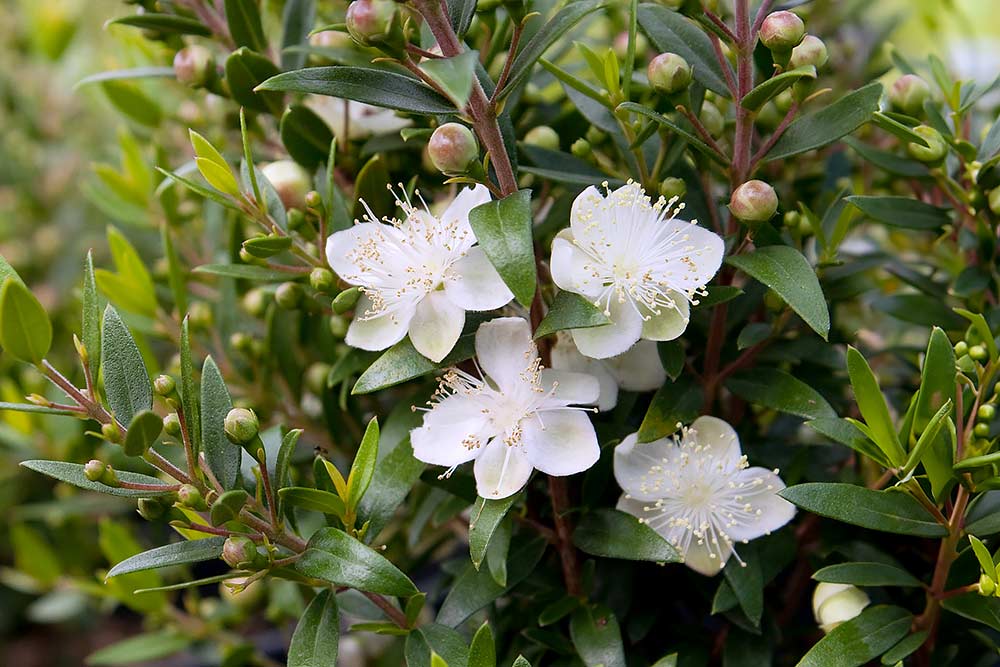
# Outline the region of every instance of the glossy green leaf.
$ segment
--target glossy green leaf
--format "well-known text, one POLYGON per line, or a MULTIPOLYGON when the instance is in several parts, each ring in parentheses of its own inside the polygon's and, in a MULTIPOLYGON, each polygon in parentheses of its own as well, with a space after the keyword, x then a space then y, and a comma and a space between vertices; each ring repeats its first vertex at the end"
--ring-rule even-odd
POLYGON ((316 532, 310 540, 307 549, 294 565, 294 569, 304 576, 320 579, 335 585, 348 586, 362 591, 406 597, 419 592, 406 575, 379 553, 343 532, 334 528, 324 528, 316 532))
POLYGON ((280 134, 282 142, 293 159, 311 170, 327 159, 334 136, 326 122, 305 105, 291 105, 282 116, 280 126, 280 134))
POLYGON ((206 37, 211 35, 211 30, 197 19, 177 15, 151 12, 142 13, 111 20, 108 25, 124 25, 166 34, 182 34, 206 37))
POLYGON ((792 69, 771 77, 755 87, 743 97, 741 104, 743 108, 753 111, 758 111, 770 100, 802 79, 816 79, 816 68, 808 64, 807 66, 792 69))
POLYGON ((453 629, 436 623, 430 623, 422 626, 407 637, 405 648, 406 667, 468 667, 469 651, 464 637, 453 629))
POLYGON ((875 166, 889 173, 910 178, 929 178, 929 171, 925 165, 917 161, 875 148, 853 137, 849 136, 843 138, 843 143, 849 146, 863 158, 875 166))
POLYGON ((92 251, 88 251, 84 267, 83 297, 82 312, 82 341, 87 351, 88 357, 88 365, 93 378, 98 377, 101 353, 101 306, 94 275, 92 251))
POLYGON ((283 97, 280 93, 269 92, 265 89, 257 90, 264 82, 279 74, 277 66, 268 58, 244 47, 233 52, 227 59, 225 65, 225 74, 232 98, 239 104, 250 109, 270 113, 278 117, 283 111, 283 97))
POLYGON ((163 115, 162 110, 155 100, 148 95, 138 86, 132 83, 121 80, 103 80, 100 85, 108 99, 114 107, 128 118, 141 125, 149 127, 157 127, 161 122, 163 115))
POLYGON ((419 66, 447 95, 456 108, 464 108, 468 101, 474 81, 476 66, 479 62, 478 51, 466 50, 458 55, 448 58, 442 58, 428 59, 419 66))
POLYGON ((881 83, 872 83, 842 97, 836 102, 818 111, 801 117, 793 121, 768 153, 766 159, 770 161, 785 158, 825 146, 852 132, 871 119, 879 107, 879 103, 882 93, 881 83))
POLYGON ((286 433, 282 439, 278 454, 275 459, 274 470, 275 468, 276 486, 280 489, 289 485, 291 474, 291 461, 299 439, 303 432, 303 429, 292 429, 286 433))
POLYGON ((128 426, 123 448, 124 453, 129 456, 141 456, 156 441, 163 429, 163 419, 151 410, 144 410, 135 414, 128 426))
POLYGON ((210 469, 225 489, 235 488, 240 482, 240 471, 242 456, 242 448, 230 442, 224 431, 224 420, 233 406, 225 381, 212 357, 208 355, 203 365, 201 377, 200 408, 202 452, 210 469))
POLYGON ((899 534, 936 538, 946 535, 947 531, 920 503, 907 493, 895 490, 877 491, 846 483, 806 483, 786 488, 778 494, 804 510, 849 524, 880 531, 899 534))
POLYGON ((399 444, 378 463, 368 491, 358 507, 358 515, 360 522, 369 524, 368 537, 373 540, 388 522, 419 478, 424 469, 425 465, 414 457, 410 443, 406 440, 399 444))
POLYGON ((731 95, 720 65, 714 54, 711 42, 705 31, 685 16, 662 5, 653 3, 644 3, 638 6, 638 23, 659 52, 673 52, 683 57, 692 67, 694 79, 710 90, 726 97, 731 95))
POLYGON ((316 0, 287 0, 282 13, 281 65, 283 70, 294 70, 302 68, 306 61, 307 55, 305 51, 295 50, 294 47, 308 46, 310 33, 315 23, 316 17, 316 0))
POLYGON ((106 579, 134 572, 142 571, 177 565, 184 565, 216 559, 221 556, 225 538, 220 536, 210 536, 202 539, 172 543, 143 552, 118 563, 107 573, 106 579))
POLYGON ((521 190, 498 201, 491 201, 472 209, 469 215, 469 221, 480 246, 521 305, 529 307, 534 297, 536 285, 536 271, 532 235, 531 190, 521 190))
POLYGON ((279 489, 278 494, 282 502, 286 504, 299 507, 311 511, 334 515, 342 518, 345 514, 346 508, 342 499, 337 495, 327 491, 305 487, 287 487, 279 489))
POLYGON ((892 226, 911 229, 936 230, 952 223, 949 213, 950 209, 942 208, 906 196, 862 196, 858 195, 845 198, 848 202, 876 221, 892 226))
POLYGON ((847 354, 848 371, 858 407, 876 443, 894 465, 901 465, 905 459, 905 454, 890 416, 888 408, 876 378, 866 360, 857 349, 849 346, 847 354))
POLYGON ((299 620, 291 639, 288 650, 287 667, 331 667, 337 663, 340 625, 339 612, 336 596, 331 590, 323 590, 314 597, 299 620))
POLYGON ((470 556, 474 567, 478 570, 486 556, 489 543, 495 532, 513 505, 519 498, 521 494, 515 494, 502 499, 492 500, 479 497, 472 511, 469 527, 469 536, 470 556))
POLYGON ((880 605, 865 609, 860 615, 841 624, 815 644, 797 664, 797 667, 829 667, 834 664, 840 667, 859 667, 876 658, 891 648, 908 634, 913 616, 906 610, 899 607, 880 605))
POLYGON ((10 355, 25 362, 39 364, 50 350, 53 334, 52 326, 45 309, 38 300, 22 282, 9 277, 4 280, 0 293, 0 346, 10 355))
POLYGON ((915 410, 914 423, 914 432, 921 433, 927 426, 928 422, 935 412, 947 401, 955 397, 956 387, 956 361, 953 347, 942 329, 935 327, 931 333, 924 358, 921 376, 921 383, 915 410))
POLYGON ((836 413, 823 396, 813 388, 790 374, 776 368, 758 368, 752 371, 747 371, 733 375, 725 384, 732 392, 749 402, 812 420, 836 417, 836 413))
POLYGON ((585 606, 580 608, 572 615, 570 625, 570 636, 578 654, 586 667, 626 667, 625 655, 620 628, 614 615, 608 608, 585 606))
POLYGON ((470 645, 469 658, 468 667, 497 667, 497 662, 496 649, 493 636, 488 622, 481 625, 475 634, 470 645))
POLYGON ((446 368, 473 357, 475 353, 475 333, 469 333, 461 336, 452 350, 440 363, 436 364, 417 352, 407 337, 382 354, 358 379, 352 390, 351 394, 368 394, 433 372, 442 368, 446 368))
POLYGON ((85 663, 91 667, 109 667, 121 665, 126 665, 163 659, 185 650, 193 642, 190 638, 170 630, 166 630, 136 635, 104 647, 92 653, 86 658, 85 663))
POLYGON ((139 490, 108 486, 102 483, 90 481, 84 474, 84 465, 59 461, 35 460, 22 461, 21 466, 80 488, 116 496, 134 498, 167 495, 173 492, 173 488, 165 484, 159 479, 142 474, 123 471, 115 471, 118 479, 125 482, 147 485, 162 485, 165 490, 139 490))
POLYGON ((1000 631, 1000 599, 993 597, 986 597, 975 592, 948 598, 942 601, 942 607, 946 610, 961 617, 981 623, 995 630, 1000 631))
POLYGON ((108 305, 104 313, 102 361, 105 391, 112 414, 124 424, 129 423, 136 414, 142 411, 151 409, 153 400, 151 381, 140 351, 128 328, 123 322, 113 306, 108 305))
POLYGON ((258 282, 285 282, 291 277, 288 273, 254 265, 232 264, 208 264, 196 267, 193 272, 217 275, 232 278, 243 279, 258 282))
POLYGON ((377 418, 372 418, 368 424, 352 465, 347 481, 348 495, 346 499, 348 508, 353 511, 359 505, 373 478, 378 456, 379 438, 379 426, 377 418))
POLYGON ((929 631, 923 630, 910 635, 901 640, 893 647, 888 651, 883 654, 881 661, 883 665, 891 666, 899 663, 914 652, 923 645, 929 635, 929 631))
POLYGON ((890 564, 874 562, 850 562, 825 567, 813 573, 813 579, 820 582, 849 584, 857 586, 882 586, 919 587, 923 584, 918 579, 902 568, 890 564))
POLYGON ((539 324, 534 334, 534 338, 538 339, 561 330, 595 327, 610 323, 610 318, 605 315, 602 310, 582 295, 567 291, 560 291, 556 295, 545 317, 539 324))
POLYGON ((286 251, 292 247, 293 241, 292 237, 281 235, 267 235, 248 239, 243 242, 242 246, 250 255, 260 258, 268 258, 286 251))
POLYGON ((675 548, 654 530, 634 517, 615 509, 603 508, 586 513, 579 521, 573 535, 573 541, 577 548, 588 554, 608 558, 648 561, 657 563, 676 562, 682 560, 675 548))
POLYGON ((263 54, 267 49, 267 44, 262 25, 260 12, 257 0, 225 0, 224 6, 226 18, 231 36, 238 47, 244 46, 263 54))
POLYGON ((699 414, 704 398, 701 388, 685 378, 681 378, 677 382, 663 385, 654 395, 637 433, 639 442, 650 442, 673 434, 677 429, 677 423, 689 423, 699 414))
POLYGON ((764 579, 757 548, 755 542, 739 548, 742 563, 735 558, 730 557, 723 571, 726 582, 732 591, 743 613, 754 627, 759 627, 764 604, 763 595, 764 579))

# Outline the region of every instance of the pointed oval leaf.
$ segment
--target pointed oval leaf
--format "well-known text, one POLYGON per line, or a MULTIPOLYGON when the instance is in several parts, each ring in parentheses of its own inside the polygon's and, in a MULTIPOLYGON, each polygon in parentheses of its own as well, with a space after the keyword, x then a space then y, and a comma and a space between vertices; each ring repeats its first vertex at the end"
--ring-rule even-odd
POLYGON ((882 93, 881 83, 872 83, 864 87, 846 95, 827 107, 811 114, 798 118, 789 125, 784 133, 767 154, 766 159, 770 161, 792 156, 827 145, 852 132, 865 123, 870 121, 879 108, 879 103, 882 93))
POLYGON ((531 191, 525 188, 498 201, 490 201, 471 210, 469 220, 479 244, 501 277, 522 305, 529 307, 534 297, 536 285, 536 270, 532 236, 531 191))
POLYGON ((644 3, 638 6, 637 18, 640 26, 660 52, 672 52, 682 56, 691 65, 695 80, 714 92, 727 97, 731 95, 719 62, 715 56, 711 42, 705 31, 681 14, 656 3, 644 3))
POLYGON ((680 556, 674 547, 655 531, 632 516, 616 509, 600 509, 587 513, 582 517, 573 534, 573 543, 585 553, 601 557, 656 562, 660 563, 681 561, 680 556))
POLYGON ((8 276, 0 289, 0 346, 11 355, 25 362, 36 364, 40 363, 50 349, 52 340, 52 326, 44 307, 22 282, 8 276))
POLYGON ((383 556, 366 545, 335 528, 323 528, 313 535, 305 552, 295 563, 294 568, 301 574, 337 585, 349 586, 358 590, 404 597, 408 597, 419 592, 409 578, 383 556))
POLYGON ((887 651, 908 634, 913 617, 907 610, 899 607, 880 605, 866 609, 858 616, 841 624, 815 644, 798 663, 796 667, 828 667, 833 664, 842 667, 860 667, 887 651))
POLYGON ((359 504, 368 488, 373 476, 378 456, 379 436, 379 427, 377 418, 372 418, 367 427, 357 452, 347 480, 347 507, 353 511, 359 504))
POLYGON ((937 538, 945 536, 947 531, 917 500, 903 491, 878 491, 844 483, 806 483, 786 488, 779 495, 804 510, 849 524, 879 531, 924 537, 937 538))
POLYGON ((219 536, 212 536, 201 539, 173 543, 152 549, 123 560, 110 569, 106 577, 108 579, 125 574, 175 565, 189 564, 220 558, 226 538, 219 536))
POLYGON ((561 330, 596 327, 610 323, 610 318, 605 315, 602 310, 585 297, 575 293, 561 290, 554 299, 545 317, 539 324, 534 334, 534 338, 538 339, 561 330))
POLYGON ((123 447, 124 453, 129 456, 141 456, 156 441, 163 429, 163 421, 161 417, 151 410, 145 410, 136 414, 129 423, 123 447))
POLYGON ((102 483, 89 480, 84 473, 84 466, 80 464, 58 461, 36 460, 29 460, 19 463, 24 467, 80 488, 116 496, 135 498, 168 495, 174 492, 173 487, 165 484, 160 479, 142 474, 123 471, 116 471, 117 478, 122 481, 145 485, 162 485, 164 490, 139 490, 108 486, 102 483))
POLYGON ((916 587, 922 586, 921 581, 902 568, 890 564, 874 562, 853 562, 833 565, 822 568, 813 574, 813 579, 820 582, 851 584, 857 586, 883 586, 916 587))
POLYGON ((113 306, 108 305, 105 310, 103 328, 102 361, 105 392, 113 415, 124 424, 129 424, 137 413, 152 409, 153 398, 151 381, 140 351, 131 333, 113 306))
POLYGON ((469 527, 469 536, 470 556, 474 567, 478 570, 486 555, 490 540, 505 516, 513 505, 519 498, 521 494, 515 494, 502 499, 492 500, 479 497, 473 509, 469 527))
POLYGON ((240 480, 240 471, 242 456, 242 448, 230 442, 225 434, 224 427, 225 418, 233 406, 228 390, 217 366, 212 357, 208 356, 203 364, 201 383, 201 408, 202 448, 209 467, 225 489, 235 488, 240 480))
POLYGON ((602 607, 592 607, 586 606, 578 609, 571 617, 570 632, 573 644, 586 667, 626 667, 626 663, 620 628, 616 618, 611 611, 602 607))
POLYGON ((813 388, 790 374, 775 368, 760 368, 737 374, 726 381, 726 387, 749 402, 812 420, 837 417, 836 413, 823 396, 813 388))
POLYGON ((336 665, 339 647, 339 612, 336 596, 331 590, 323 590, 311 601, 297 624, 288 649, 287 667, 328 667, 336 665))

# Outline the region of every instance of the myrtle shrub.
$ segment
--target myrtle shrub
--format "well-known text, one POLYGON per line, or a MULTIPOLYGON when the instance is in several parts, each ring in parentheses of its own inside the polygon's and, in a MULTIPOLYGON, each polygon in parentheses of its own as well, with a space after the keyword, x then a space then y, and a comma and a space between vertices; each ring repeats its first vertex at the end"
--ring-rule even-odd
POLYGON ((118 155, 81 177, 83 192, 108 222, 106 242, 80 258, 75 322, 52 314, 29 277, 0 257, 0 338, 8 428, 43 436, 16 449, 23 506, 10 525, 13 564, 1 580, 50 609, 128 609, 144 618, 141 633, 77 658, 92 665, 133 664, 186 655, 190 665, 480 667, 741 665, 993 664, 1000 647, 1000 582, 994 552, 999 509, 997 231, 1000 218, 1000 132, 992 83, 960 80, 936 57, 913 61, 882 41, 887 28, 858 3, 667 0, 357 0, 351 1, 135 0, 109 18, 109 28, 130 37, 133 66, 89 75, 76 89, 101 92, 118 116, 118 155), (144 523, 121 513, 131 503, 144 523))

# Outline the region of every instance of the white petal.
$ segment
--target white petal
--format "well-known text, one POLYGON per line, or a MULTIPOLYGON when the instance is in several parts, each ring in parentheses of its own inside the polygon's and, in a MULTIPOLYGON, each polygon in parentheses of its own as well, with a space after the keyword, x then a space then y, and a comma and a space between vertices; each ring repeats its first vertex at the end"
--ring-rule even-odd
POLYGON ((696 438, 699 446, 707 449, 706 454, 710 452, 715 457, 733 465, 737 464, 741 455, 741 450, 738 436, 733 427, 723 420, 712 416, 704 415, 695 420, 690 426, 690 430, 696 438))
POLYGON ((598 379, 587 373, 549 369, 545 369, 541 371, 540 384, 545 391, 553 390, 550 400, 559 402, 568 405, 588 405, 596 403, 600 394, 600 385, 598 379))
POLYGON ((725 245, 723 239, 713 232, 695 223, 677 219, 671 219, 663 222, 666 230, 677 230, 676 250, 684 250, 683 257, 689 261, 680 262, 679 257, 671 262, 670 283, 673 287, 684 291, 691 292, 707 284, 714 276, 721 265, 725 252, 725 245))
POLYGON ((537 356, 537 349, 531 337, 530 325, 522 317, 495 318, 481 325, 477 330, 475 346, 480 367, 501 389, 516 387, 524 382, 520 376, 537 356))
POLYGON ((666 381, 666 374, 663 368, 655 342, 647 340, 640 340, 636 345, 623 354, 600 362, 602 366, 607 366, 622 388, 631 391, 643 392, 657 389, 666 381))
POLYGON ((586 412, 562 410, 542 413, 533 418, 528 418, 522 421, 523 441, 528 459, 534 467, 547 474, 557 476, 572 475, 588 469, 596 463, 600 456, 600 449, 594 428, 586 412))
POLYGON ((692 536, 689 547, 684 554, 684 564, 700 574, 707 576, 714 576, 722 570, 733 551, 732 546, 726 543, 709 545, 705 540, 700 543, 698 537, 692 536))
POLYGON ((372 308, 372 302, 366 295, 362 295, 355 308, 355 317, 348 329, 345 341, 349 346, 371 351, 383 350, 390 347, 404 338, 413 316, 413 309, 388 313, 367 320, 363 314, 372 308))
POLYGON ((561 232, 552 242, 550 269, 554 283, 562 289, 586 296, 591 299, 596 298, 602 290, 601 284, 593 275, 593 270, 588 267, 592 261, 590 257, 576 246, 570 237, 561 232))
POLYGON ((610 307, 611 324, 572 330, 573 339, 581 353, 591 358, 602 359, 619 355, 625 352, 641 338, 643 319, 630 303, 619 303, 616 297, 612 295, 610 307))
POLYGON ((437 290, 429 293, 418 303, 408 328, 411 341, 418 352, 432 361, 439 362, 450 352, 461 334, 465 321, 465 311, 450 300, 443 291, 437 290))
MULTIPOLYGON (((619 381, 609 364, 604 360, 595 360, 581 355, 568 332, 559 332, 556 343, 551 350, 551 360, 553 368, 561 370, 584 372, 596 378, 599 384, 599 397, 597 403, 598 409, 603 412, 613 409, 617 403, 619 388, 619 381)), ((642 340, 637 345, 642 345, 642 340)))
POLYGON ((673 340, 682 335, 688 326, 689 318, 689 304, 686 298, 682 295, 674 293, 674 307, 660 306, 660 314, 646 314, 650 317, 642 323, 642 338, 654 341, 666 341, 673 340))
POLYGON ((439 402, 425 414, 422 426, 410 431, 410 439, 415 458, 426 463, 450 467, 455 466, 475 458, 482 452, 487 440, 488 421, 475 402, 467 397, 459 395, 452 395, 439 402))
POLYGON ((629 434, 615 449, 613 461, 614 474, 618 484, 625 493, 639 501, 654 501, 662 498, 667 484, 666 478, 659 468, 669 466, 672 459, 676 456, 677 448, 669 438, 663 438, 647 443, 638 443, 637 433, 629 434))
POLYGON ((600 210, 604 203, 604 197, 596 186, 589 186, 576 197, 572 206, 570 218, 570 228, 575 236, 581 239, 590 239, 593 235, 594 228, 592 224, 595 217, 603 214, 600 210))
POLYGON ((795 506, 777 495, 786 485, 774 471, 759 467, 753 467, 742 471, 739 477, 739 483, 747 484, 746 490, 742 493, 743 499, 750 507, 750 512, 758 515, 755 518, 726 528, 727 533, 735 541, 751 540, 778 530, 790 521, 795 515, 795 506))
POLYGON ((468 217, 471 210, 476 207, 490 201, 491 197, 488 188, 478 183, 474 188, 462 188, 455 198, 440 217, 440 219, 444 226, 457 222, 461 227, 468 227, 468 217))
POLYGON ((327 238, 326 251, 327 260, 332 270, 343 280, 354 285, 360 284, 361 271, 352 259, 358 246, 379 233, 379 225, 372 223, 363 223, 354 225, 348 229, 336 232, 327 238))
POLYGON ((513 294, 504 282, 481 248, 477 246, 468 250, 466 255, 450 267, 456 278, 448 281, 445 286, 445 292, 454 303, 466 310, 477 311, 493 310, 504 306, 513 298, 513 294))
POLYGON ((519 491, 527 483, 533 468, 527 457, 520 447, 507 445, 501 437, 492 439, 476 460, 474 470, 477 486, 477 492, 482 498, 495 499, 508 497, 519 491))

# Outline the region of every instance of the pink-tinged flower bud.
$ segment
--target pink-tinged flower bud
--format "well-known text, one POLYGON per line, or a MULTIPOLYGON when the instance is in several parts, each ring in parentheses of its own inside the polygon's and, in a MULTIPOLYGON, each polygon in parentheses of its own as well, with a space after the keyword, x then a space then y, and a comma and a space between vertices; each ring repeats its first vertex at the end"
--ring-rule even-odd
POLYGON ((163 418, 163 429, 168 435, 176 437, 181 435, 181 428, 179 418, 177 413, 170 413, 163 418))
POLYGON ((259 421, 254 411, 246 408, 234 408, 229 411, 224 421, 224 431, 228 439, 233 443, 239 445, 245 445, 249 443, 258 435, 259 429, 259 421))
POLYGON ((231 536, 225 540, 222 552, 222 558, 231 568, 245 568, 253 565, 259 556, 255 545, 251 539, 247 537, 237 536, 231 536))
POLYGON ((349 5, 346 15, 346 25, 349 33, 360 45, 371 46, 373 41, 389 32, 391 22, 396 10, 396 4, 391 0, 355 0, 349 5))
POLYGON ((791 50, 801 42, 805 34, 805 27, 801 18, 789 11, 778 11, 767 16, 761 26, 759 35, 762 43, 770 50, 780 52, 787 52, 791 50))
POLYGON ((153 384, 153 388, 156 394, 163 397, 167 397, 172 395, 176 388, 176 381, 170 375, 161 374, 154 379, 153 384))
POLYGON ((446 123, 435 129, 428 143, 428 154, 433 165, 444 174, 462 174, 468 171, 471 164, 478 160, 479 148, 475 136, 469 128, 459 123, 446 123))
POLYGON ((526 133, 524 140, 525 144, 551 150, 558 150, 560 145, 559 135, 555 130, 548 126, 542 125, 533 128, 526 133))
POLYGON ((304 208, 306 195, 312 188, 312 180, 308 172, 294 161, 288 160, 280 160, 266 165, 261 168, 261 172, 274 187, 286 209, 291 208, 304 208))
POLYGON ((939 162, 947 155, 948 146, 941 134, 935 129, 926 125, 921 125, 912 129, 915 133, 925 140, 927 147, 911 141, 907 146, 907 150, 911 157, 925 163, 931 164, 939 162))
POLYGON ((99 481, 104 473, 106 466, 102 461, 94 459, 87 462, 84 466, 84 473, 86 478, 90 481, 95 482, 99 481))
POLYGON ((778 198, 772 186, 760 180, 750 180, 741 185, 733 192, 729 206, 731 212, 740 220, 757 222, 769 220, 776 212, 778 205, 778 198))
POLYGON ((789 68, 795 68, 807 66, 812 66, 818 69, 828 62, 828 53, 825 43, 819 38, 813 35, 806 35, 799 44, 799 45, 793 48, 789 62, 789 68))
POLYGON ((692 78, 692 69, 686 60, 679 55, 672 53, 663 53, 656 56, 648 65, 647 74, 650 84, 657 92, 665 94, 673 94, 684 90, 690 85, 692 78))
POLYGON ((214 58, 210 50, 203 46, 197 45, 190 45, 179 50, 174 57, 173 66, 176 79, 181 83, 194 88, 207 86, 215 76, 215 63, 214 58))
POLYGON ((890 103, 894 109, 911 116, 918 116, 922 114, 924 102, 931 96, 930 86, 921 77, 911 74, 906 74, 897 79, 890 89, 889 96, 890 103))
POLYGON ((203 510, 207 508, 204 498, 199 490, 194 486, 190 484, 184 484, 178 490, 178 501, 185 507, 197 510, 203 510))

